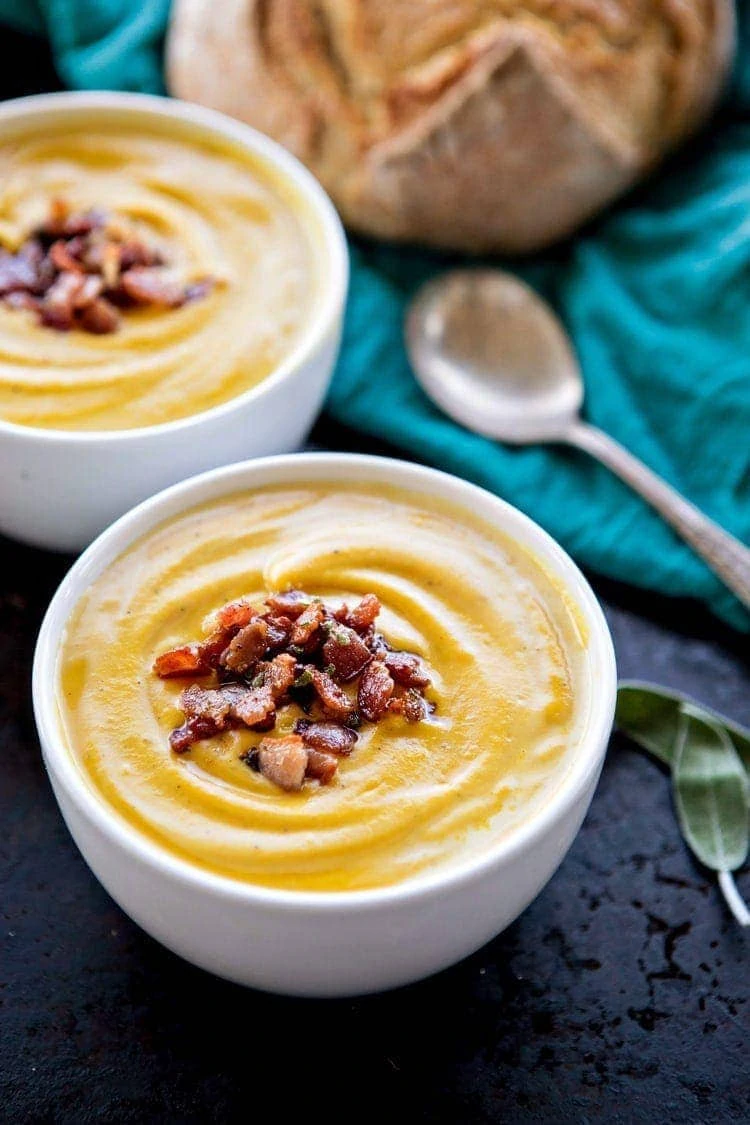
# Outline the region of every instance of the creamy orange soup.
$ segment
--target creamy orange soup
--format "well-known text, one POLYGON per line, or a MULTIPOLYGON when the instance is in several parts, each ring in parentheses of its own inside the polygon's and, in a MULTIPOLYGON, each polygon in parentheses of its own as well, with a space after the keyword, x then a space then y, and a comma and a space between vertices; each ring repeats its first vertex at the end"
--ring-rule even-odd
MULTIPOLYGON (((195 508, 155 529, 124 553, 93 584, 72 614, 59 655, 59 718, 71 753, 88 784, 115 813, 163 848, 210 871, 260 885, 294 890, 339 891, 388 886, 432 869, 455 864, 484 849, 539 810, 561 783, 579 744, 590 700, 586 643, 567 594, 520 545, 462 511, 420 495, 383 487, 303 484, 242 493, 195 508), (180 681, 158 679, 150 669, 157 654, 197 637, 215 609, 238 596, 262 597, 292 585, 334 601, 374 591, 384 606, 377 625, 392 644, 423 656, 433 680, 428 695, 437 707, 430 721, 410 724, 396 714, 361 729, 358 743, 329 786, 308 783, 300 792, 286 793, 246 766, 239 756, 264 736, 239 729, 197 744, 183 757, 169 751, 168 733, 181 722, 180 681)), ((281 711, 276 733, 286 733, 301 713, 294 706, 281 711)))
POLYGON ((0 141, 0 246, 13 250, 47 217, 52 199, 64 198, 76 212, 99 207, 123 218, 149 245, 158 249, 178 277, 187 283, 209 276, 217 282, 209 297, 177 309, 146 308, 128 312, 115 333, 97 336, 81 331, 57 332, 39 324, 34 314, 0 304, 0 418, 17 424, 68 430, 118 430, 164 423, 207 410, 249 390, 267 377, 293 348, 309 318, 318 294, 319 236, 294 193, 270 168, 238 147, 178 123, 158 124, 144 118, 142 127, 116 123, 33 129, 0 141))

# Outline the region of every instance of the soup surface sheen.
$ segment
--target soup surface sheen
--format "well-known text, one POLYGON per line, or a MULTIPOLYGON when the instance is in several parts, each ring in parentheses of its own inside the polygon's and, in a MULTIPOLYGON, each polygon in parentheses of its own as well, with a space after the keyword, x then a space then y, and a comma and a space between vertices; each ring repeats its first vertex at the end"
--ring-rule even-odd
MULTIPOLYGON (((323 483, 236 494, 193 509, 158 527, 128 549, 94 582, 73 613, 60 651, 58 688, 61 722, 70 751, 91 787, 127 822, 171 852, 219 874, 274 888, 335 892, 387 886, 479 853, 548 801, 569 768, 586 721, 590 695, 585 641, 569 598, 524 548, 466 513, 424 495, 378 486, 327 486, 323 483), (168 733, 183 720, 177 703, 184 681, 158 679, 150 670, 157 653, 202 636, 202 621, 217 608, 238 596, 262 597, 292 585, 334 601, 374 592, 384 605, 377 625, 391 643, 422 655, 433 680, 427 696, 437 704, 433 721, 410 724, 394 714, 375 725, 364 724, 351 757, 342 759, 334 783, 287 794, 244 765, 238 755, 263 737, 244 729, 196 744, 188 755, 176 756, 168 747, 168 733)), ((300 711, 280 712, 279 734, 289 730, 300 711)))
POLYGON ((99 336, 80 331, 58 332, 38 324, 34 313, 0 305, 0 418, 21 425, 69 430, 120 430, 169 422, 210 409, 256 386, 291 351, 309 317, 316 290, 314 237, 303 220, 303 207, 269 167, 240 148, 185 126, 152 126, 146 118, 142 127, 127 125, 55 127, 23 132, 0 143, 0 245, 13 250, 48 216, 51 199, 62 198, 77 212, 97 208, 125 218, 185 281, 215 278, 215 289, 205 298, 176 309, 143 308, 126 312, 117 331, 99 336))

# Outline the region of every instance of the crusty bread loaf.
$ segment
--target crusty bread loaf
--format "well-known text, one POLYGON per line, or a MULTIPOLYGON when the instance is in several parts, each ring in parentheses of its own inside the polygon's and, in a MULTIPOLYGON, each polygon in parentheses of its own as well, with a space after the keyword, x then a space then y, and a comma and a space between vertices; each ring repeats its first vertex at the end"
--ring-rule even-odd
POLYGON ((734 36, 733 0, 220 0, 174 0, 168 47, 168 80, 173 94, 223 110, 273 136, 301 158, 319 177, 351 227, 377 236, 476 251, 529 252, 564 236, 623 191, 704 119, 714 103, 731 59, 734 36))

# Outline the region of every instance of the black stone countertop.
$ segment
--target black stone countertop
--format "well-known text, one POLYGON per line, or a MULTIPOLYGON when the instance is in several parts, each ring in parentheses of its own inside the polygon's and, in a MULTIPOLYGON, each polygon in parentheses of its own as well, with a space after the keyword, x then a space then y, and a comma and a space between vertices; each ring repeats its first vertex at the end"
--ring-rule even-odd
MULTIPOLYGON (((461 965, 420 984, 388 994, 349 1001, 298 1001, 268 996, 225 983, 183 962, 150 939, 122 914, 88 871, 62 824, 41 764, 29 698, 31 655, 42 613, 71 560, 0 540, 0 1123, 231 1122, 321 1112, 331 1121, 379 1118, 442 1123, 641 1122, 717 1123, 750 1120, 750 936, 730 919, 710 875, 698 867, 681 842, 670 803, 668 779, 657 765, 614 738, 596 796, 581 833, 558 873, 530 908, 505 933, 461 965)), ((594 579, 612 627, 622 676, 652 679, 687 691, 739 721, 750 724, 750 663, 747 640, 721 628, 693 605, 663 601, 594 579)), ((356 448, 356 439, 324 423, 315 436, 328 448, 356 448)), ((11 48, 24 60, 25 43, 12 37, 11 48)), ((750 874, 740 881, 750 899, 750 874)))

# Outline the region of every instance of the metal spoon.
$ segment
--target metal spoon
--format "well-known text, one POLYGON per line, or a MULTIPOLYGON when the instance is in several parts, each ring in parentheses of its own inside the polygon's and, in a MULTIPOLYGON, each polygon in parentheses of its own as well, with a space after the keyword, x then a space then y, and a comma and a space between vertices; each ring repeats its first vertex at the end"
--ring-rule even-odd
POLYGON ((427 395, 446 413, 469 430, 512 444, 560 442, 576 446, 601 461, 652 505, 726 583, 744 605, 750 608, 750 549, 721 528, 607 434, 583 421, 580 416, 584 390, 580 369, 564 328, 549 306, 534 291, 513 276, 496 270, 474 269, 451 271, 425 285, 414 299, 406 319, 406 344, 416 377, 427 395))

